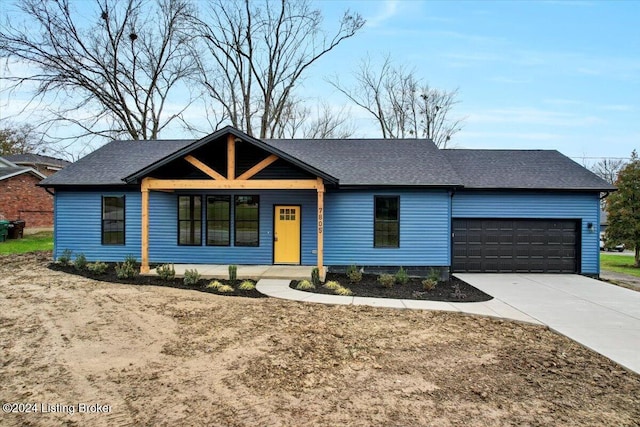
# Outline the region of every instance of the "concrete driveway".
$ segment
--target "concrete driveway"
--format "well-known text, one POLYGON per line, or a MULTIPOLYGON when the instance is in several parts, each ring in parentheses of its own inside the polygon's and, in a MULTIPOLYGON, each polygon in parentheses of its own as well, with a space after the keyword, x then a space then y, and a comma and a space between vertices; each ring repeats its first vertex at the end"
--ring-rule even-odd
POLYGON ((605 356, 636 373, 640 373, 640 292, 627 289, 578 275, 542 274, 479 274, 461 273, 456 276, 518 310, 532 317, 556 331, 605 356))

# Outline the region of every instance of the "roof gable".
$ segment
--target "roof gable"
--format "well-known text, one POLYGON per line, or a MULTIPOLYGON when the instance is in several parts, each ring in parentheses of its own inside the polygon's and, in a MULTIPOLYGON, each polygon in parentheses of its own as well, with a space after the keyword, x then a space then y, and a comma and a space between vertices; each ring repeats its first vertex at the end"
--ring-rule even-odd
POLYGON ((256 147, 268 153, 272 154, 304 171, 315 176, 319 176, 331 182, 337 182, 336 178, 306 163, 300 159, 289 154, 248 135, 230 126, 225 127, 198 140, 192 142, 159 160, 125 177, 124 180, 128 183, 136 182, 142 178, 156 171, 172 162, 178 161, 191 154, 210 144, 215 144, 219 142, 230 135, 241 141, 256 147))
POLYGON ((39 172, 31 168, 27 167, 22 167, 16 166, 14 167, 0 167, 0 181, 4 180, 26 173, 32 174, 33 175, 40 179, 47 177, 39 172))

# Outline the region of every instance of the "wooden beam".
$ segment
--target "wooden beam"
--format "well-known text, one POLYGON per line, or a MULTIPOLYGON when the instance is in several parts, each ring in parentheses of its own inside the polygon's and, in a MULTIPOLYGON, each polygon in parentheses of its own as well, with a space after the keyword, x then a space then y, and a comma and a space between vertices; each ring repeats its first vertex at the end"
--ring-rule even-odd
POLYGON ((229 134, 227 138, 227 180, 235 180, 235 137, 233 134, 229 134))
POLYGON ((239 176, 236 180, 246 180, 252 177, 279 159, 276 155, 271 155, 266 158, 239 176))
POLYGON ((323 182, 321 178, 317 178, 316 184, 317 192, 317 261, 317 265, 321 280, 324 281, 325 277, 325 272, 323 264, 324 252, 324 244, 323 240, 324 232, 324 194, 325 190, 323 182))
POLYGON ((185 160, 207 175, 216 180, 226 180, 226 178, 202 162, 193 156, 192 155, 188 155, 184 157, 185 160))
POLYGON ((278 189, 282 190, 295 189, 318 189, 318 181, 310 179, 304 180, 166 180, 149 178, 145 178, 149 190, 166 190, 189 189, 199 189, 203 190, 214 189, 251 189, 255 190, 266 189, 278 189))
POLYGON ((141 186, 142 205, 141 222, 141 228, 142 226, 141 235, 141 273, 145 274, 150 272, 149 263, 149 191, 148 182, 149 178, 143 178, 141 186))

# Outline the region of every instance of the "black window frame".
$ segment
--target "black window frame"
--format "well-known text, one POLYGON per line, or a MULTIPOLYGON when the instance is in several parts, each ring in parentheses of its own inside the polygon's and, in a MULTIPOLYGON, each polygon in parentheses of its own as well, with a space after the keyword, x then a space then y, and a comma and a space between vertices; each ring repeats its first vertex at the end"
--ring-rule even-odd
POLYGON ((202 246, 202 227, 203 223, 202 218, 202 195, 178 195, 177 202, 177 242, 178 246, 202 246), (190 243, 181 243, 181 223, 190 223, 190 237, 195 240, 197 236, 198 242, 193 241, 190 243), (180 198, 189 197, 189 202, 190 218, 186 219, 181 219, 180 212, 180 198), (200 208, 198 212, 194 210, 196 197, 200 202, 200 208), (196 233, 195 226, 196 222, 200 224, 199 233, 196 233))
POLYGON ((227 246, 231 246, 231 234, 232 212, 231 208, 232 204, 232 195, 206 195, 205 212, 205 219, 206 227, 205 234, 206 232, 205 245, 208 246, 220 246, 222 247, 227 246), (222 199, 226 199, 228 206, 227 220, 214 219, 210 219, 209 214, 209 200, 215 198, 222 199), (227 222, 227 228, 228 234, 226 243, 222 244, 210 243, 209 236, 209 227, 210 223, 224 223, 227 222))
POLYGON ((381 248, 394 249, 400 247, 400 196, 388 195, 374 195, 373 214, 373 244, 374 248, 381 248), (395 220, 385 219, 378 219, 378 200, 382 199, 396 199, 396 214, 397 218, 395 220), (383 224, 396 224, 397 232, 397 244, 393 245, 385 244, 379 244, 378 241, 383 239, 378 236, 379 228, 378 226, 383 224))
POLYGON ((125 195, 103 195, 101 199, 102 204, 101 209, 101 244, 107 246, 126 246, 126 199, 125 195), (122 199, 122 219, 106 219, 105 216, 106 199, 122 199), (115 241, 106 241, 112 239, 105 239, 105 222, 118 223, 122 223, 122 238, 115 241))
POLYGON ((233 206, 234 212, 234 246, 245 247, 260 247, 260 195, 235 195, 233 200, 234 200, 233 206), (239 198, 245 198, 247 197, 251 197, 256 199, 257 209, 257 218, 249 220, 243 219, 239 219, 238 216, 239 211, 238 208, 238 202, 239 198), (238 225, 246 223, 256 223, 256 239, 255 243, 248 243, 238 242, 238 225))

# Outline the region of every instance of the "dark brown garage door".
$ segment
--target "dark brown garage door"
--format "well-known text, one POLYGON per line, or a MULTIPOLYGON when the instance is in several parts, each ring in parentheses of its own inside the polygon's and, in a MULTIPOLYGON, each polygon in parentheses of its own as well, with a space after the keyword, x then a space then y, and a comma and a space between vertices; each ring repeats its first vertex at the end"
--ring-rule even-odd
POLYGON ((492 219, 453 219, 452 228, 452 243, 453 253, 452 268, 454 272, 525 272, 576 273, 578 269, 578 220, 568 220, 492 219))

